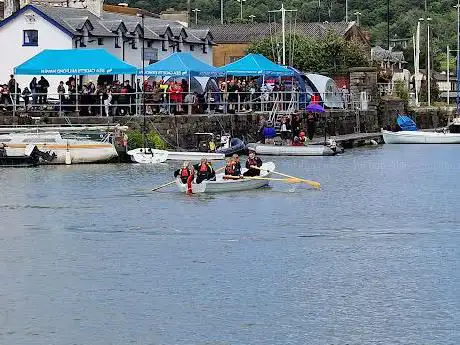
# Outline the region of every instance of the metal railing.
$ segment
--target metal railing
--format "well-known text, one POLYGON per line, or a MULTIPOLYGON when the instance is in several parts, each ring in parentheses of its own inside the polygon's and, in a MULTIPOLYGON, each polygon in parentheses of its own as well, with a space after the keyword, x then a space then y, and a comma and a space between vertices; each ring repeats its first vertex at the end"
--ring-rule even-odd
MULTIPOLYGON (((311 102, 312 94, 295 91, 267 91, 245 92, 210 91, 203 94, 180 92, 164 92, 109 93, 98 92, 94 94, 72 94, 43 93, 25 94, 3 93, 0 99, 0 109, 14 114, 23 112, 32 113, 48 113, 52 115, 62 116, 71 113, 77 113, 81 116, 111 116, 140 115, 144 114, 144 108, 146 115, 166 114, 187 114, 226 113, 243 113, 247 112, 268 113, 270 119, 274 120, 276 114, 291 114, 303 109, 311 102)), ((341 107, 338 108, 353 110, 356 106, 354 99, 350 93, 342 94, 333 93, 335 103, 341 107)), ((332 96, 331 94, 321 96, 332 96)))

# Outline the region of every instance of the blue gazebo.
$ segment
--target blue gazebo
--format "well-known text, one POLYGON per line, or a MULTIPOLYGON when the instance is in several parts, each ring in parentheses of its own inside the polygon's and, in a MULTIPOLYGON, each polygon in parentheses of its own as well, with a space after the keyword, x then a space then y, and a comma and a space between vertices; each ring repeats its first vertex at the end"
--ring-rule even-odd
POLYGON ((138 74, 148 76, 173 76, 177 77, 179 76, 188 77, 188 78, 197 76, 206 77, 217 77, 222 76, 225 74, 217 68, 206 63, 194 57, 192 54, 183 52, 178 52, 172 54, 164 59, 150 65, 142 69, 138 69, 138 74))
POLYGON ((80 49, 52 50, 46 49, 36 55, 15 68, 13 74, 22 75, 106 75, 129 74, 137 74, 137 68, 127 63, 122 61, 113 55, 109 53, 104 49, 80 49))
POLYGON ((259 54, 248 54, 240 59, 224 66, 218 68, 227 75, 238 76, 259 76, 266 77, 264 76, 276 77, 293 76, 294 72, 285 67, 279 65, 273 62, 264 56, 259 54))

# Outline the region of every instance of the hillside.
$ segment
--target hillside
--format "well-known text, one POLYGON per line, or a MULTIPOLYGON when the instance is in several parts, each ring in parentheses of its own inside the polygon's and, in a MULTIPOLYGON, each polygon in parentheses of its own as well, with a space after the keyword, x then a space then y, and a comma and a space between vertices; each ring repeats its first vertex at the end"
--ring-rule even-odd
MULTIPOLYGON (((442 63, 444 53, 448 44, 455 49, 456 43, 455 35, 456 29, 456 12, 452 5, 456 5, 456 0, 428 0, 428 15, 432 17, 433 51, 438 65, 442 63)), ((372 43, 386 46, 387 28, 386 18, 387 14, 387 0, 349 0, 349 20, 356 20, 355 11, 361 12, 360 22, 363 27, 371 33, 372 43)), ((287 9, 297 9, 297 21, 340 21, 345 19, 345 0, 287 0, 283 2, 287 9), (317 9, 320 3, 320 10, 317 9)), ((391 36, 400 38, 411 37, 415 31, 417 19, 424 16, 424 0, 390 0, 390 28, 391 36)), ((255 15, 254 21, 268 22, 268 10, 280 9, 281 1, 273 0, 246 0, 243 4, 243 16, 247 22, 250 15, 255 15)), ((191 0, 191 8, 199 8, 199 23, 217 23, 220 19, 220 0, 191 0)), ((145 8, 155 12, 159 12, 172 6, 172 2, 165 0, 134 0, 129 2, 130 6, 145 8)), ((236 0, 225 0, 225 22, 239 22, 240 5, 236 0)), ((187 5, 186 0, 179 0, 173 3, 176 9, 186 9, 187 5)), ((410 50, 406 54, 407 61, 412 59, 410 50)), ((426 39, 422 37, 422 44, 426 39)))

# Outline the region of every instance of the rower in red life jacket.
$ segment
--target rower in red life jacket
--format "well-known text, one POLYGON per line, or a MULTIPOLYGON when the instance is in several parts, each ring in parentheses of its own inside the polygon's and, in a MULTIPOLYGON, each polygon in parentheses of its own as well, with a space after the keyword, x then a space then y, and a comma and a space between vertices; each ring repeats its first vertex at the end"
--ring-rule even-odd
POLYGON ((207 159, 203 158, 200 162, 199 164, 194 165, 195 170, 197 175, 196 182, 198 184, 205 180, 210 180, 215 179, 215 174, 214 170, 211 165, 207 161, 207 159))
POLYGON ((194 173, 193 169, 188 162, 184 162, 182 168, 179 169, 174 172, 174 177, 176 178, 179 176, 183 184, 187 183, 188 179, 191 177, 193 178, 194 173))
POLYGON ((258 157, 257 157, 255 152, 254 150, 250 150, 249 152, 249 156, 246 162, 246 167, 248 170, 242 175, 245 176, 258 176, 260 175, 260 171, 259 169, 251 168, 251 166, 255 166, 260 167, 262 166, 262 160, 258 157))
POLYGON ((233 159, 229 158, 227 158, 226 161, 225 172, 223 178, 224 179, 230 179, 234 176, 235 176, 234 162, 233 159))
POLYGON ((238 155, 239 154, 233 154, 232 159, 233 157, 234 174, 234 176, 240 176, 241 174, 241 166, 240 159, 238 155))

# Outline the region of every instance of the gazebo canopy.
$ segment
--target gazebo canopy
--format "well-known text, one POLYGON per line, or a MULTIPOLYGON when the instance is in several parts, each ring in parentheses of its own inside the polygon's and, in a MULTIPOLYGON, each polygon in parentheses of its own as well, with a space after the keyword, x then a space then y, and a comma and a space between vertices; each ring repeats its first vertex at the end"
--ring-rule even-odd
POLYGON ((218 68, 223 72, 228 75, 239 76, 292 76, 294 73, 287 68, 279 65, 273 62, 264 56, 259 54, 248 54, 240 59, 222 67, 218 68))
POLYGON ((122 61, 113 55, 109 53, 104 49, 80 49, 52 50, 46 49, 36 55, 15 68, 13 74, 22 75, 106 75, 129 74, 136 74, 137 70, 136 67, 122 61))
MULTIPOLYGON (((182 52, 178 52, 172 54, 164 59, 150 65, 144 68, 144 75, 149 76, 184 76, 191 77, 195 76, 214 77, 223 76, 224 74, 217 68, 201 61, 189 53, 182 52)), ((142 76, 143 70, 138 68, 138 74, 142 76)))

